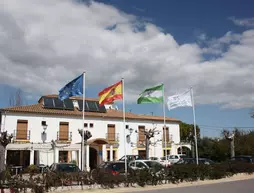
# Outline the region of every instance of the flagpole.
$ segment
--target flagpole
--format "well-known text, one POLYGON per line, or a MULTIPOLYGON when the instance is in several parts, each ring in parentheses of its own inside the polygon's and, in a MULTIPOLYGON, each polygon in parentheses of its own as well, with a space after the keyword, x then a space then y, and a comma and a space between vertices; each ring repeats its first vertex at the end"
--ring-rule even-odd
POLYGON ((163 114, 164 120, 163 118, 164 122, 164 141, 165 155, 166 160, 168 160, 167 157, 166 139, 167 139, 166 136, 166 119, 165 104, 165 90, 164 85, 162 82, 163 86, 163 114))
POLYGON ((122 78, 122 88, 123 102, 122 101, 123 107, 123 125, 124 141, 124 147, 125 163, 125 175, 127 179, 127 164, 126 149, 126 135, 125 130, 126 130, 125 115, 125 101, 124 86, 124 78, 122 78))
POLYGON ((198 157, 198 152, 197 141, 197 137, 196 124, 195 111, 195 107, 193 94, 193 90, 192 86, 190 90, 191 92, 191 96, 192 102, 193 112, 194 126, 195 141, 195 146, 196 158, 196 162, 197 166, 199 164, 198 157))
POLYGON ((82 148, 81 146, 82 152, 82 161, 81 170, 84 171, 85 171, 85 152, 84 141, 85 127, 84 129, 85 115, 85 72, 83 72, 83 106, 82 110, 83 108, 82 114, 83 112, 82 125, 82 148))

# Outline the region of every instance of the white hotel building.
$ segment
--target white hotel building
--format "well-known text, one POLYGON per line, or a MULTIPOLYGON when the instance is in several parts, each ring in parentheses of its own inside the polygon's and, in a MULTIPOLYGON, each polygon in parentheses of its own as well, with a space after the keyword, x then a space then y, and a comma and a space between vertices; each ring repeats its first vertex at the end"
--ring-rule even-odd
POLYGON ((1 109, 0 119, 1 123, 1 131, 6 131, 13 134, 13 141, 7 146, 6 157, 6 164, 10 165, 27 167, 28 165, 37 164, 51 165, 52 163, 76 161, 80 168, 81 165, 81 137, 78 131, 84 125, 85 129, 90 131, 92 136, 88 141, 86 149, 86 161, 87 169, 94 168, 103 161, 109 161, 116 160, 124 156, 124 137, 129 136, 126 145, 127 155, 140 155, 145 157, 145 138, 143 130, 155 128, 159 131, 151 141, 157 143, 154 145, 150 145, 149 153, 150 157, 162 157, 165 153, 176 154, 179 147, 180 137, 179 120, 171 118, 166 118, 166 132, 163 131, 163 117, 148 115, 140 115, 126 112, 126 136, 124 136, 123 119, 123 112, 116 109, 109 105, 100 107, 97 99, 86 98, 85 117, 85 122, 82 121, 82 98, 78 97, 72 97, 63 102, 59 100, 57 95, 47 95, 40 98, 37 104, 12 107, 1 109), (166 133, 166 145, 164 139, 164 133, 166 133), (54 147, 52 140, 56 142, 54 147))

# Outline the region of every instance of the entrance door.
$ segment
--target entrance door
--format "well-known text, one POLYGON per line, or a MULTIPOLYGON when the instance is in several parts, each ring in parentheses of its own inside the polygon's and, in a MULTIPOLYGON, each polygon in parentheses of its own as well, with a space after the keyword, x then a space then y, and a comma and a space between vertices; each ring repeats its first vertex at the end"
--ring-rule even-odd
POLYGON ((68 163, 68 151, 59 151, 59 163, 68 163))
POLYGON ((138 155, 142 157, 142 159, 146 159, 146 151, 144 150, 138 150, 138 155))
POLYGON ((91 170, 97 167, 97 154, 98 154, 97 150, 91 147, 89 149, 89 159, 90 167, 89 165, 90 169, 91 170))

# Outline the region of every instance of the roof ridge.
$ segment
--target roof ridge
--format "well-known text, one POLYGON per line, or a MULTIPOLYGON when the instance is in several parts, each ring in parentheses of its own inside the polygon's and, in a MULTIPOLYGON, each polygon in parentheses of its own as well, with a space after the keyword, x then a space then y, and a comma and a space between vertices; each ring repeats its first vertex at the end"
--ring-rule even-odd
POLYGON ((36 104, 25 105, 17 106, 11 106, 3 108, 0 108, 0 110, 8 110, 16 108, 21 108, 35 106, 40 105, 42 105, 38 103, 36 104))
MULTIPOLYGON (((42 103, 36 103, 38 104, 34 104, 22 106, 16 106, 4 108, 0 109, 0 110, 5 111, 7 111, 17 113, 25 113, 40 114, 44 114, 56 116, 64 115, 67 116, 82 116, 82 111, 75 110, 75 108, 72 112, 71 110, 55 109, 44 108, 42 103)), ((93 112, 85 112, 86 117, 87 116, 94 117, 109 118, 118 119, 122 119, 123 117, 123 111, 121 110, 111 109, 107 109, 105 113, 93 112)), ((126 119, 131 119, 155 121, 163 121, 165 117, 161 116, 147 115, 140 114, 136 114, 132 112, 125 112, 126 119)), ((181 122, 180 120, 168 117, 166 117, 166 121, 177 122, 181 122)))

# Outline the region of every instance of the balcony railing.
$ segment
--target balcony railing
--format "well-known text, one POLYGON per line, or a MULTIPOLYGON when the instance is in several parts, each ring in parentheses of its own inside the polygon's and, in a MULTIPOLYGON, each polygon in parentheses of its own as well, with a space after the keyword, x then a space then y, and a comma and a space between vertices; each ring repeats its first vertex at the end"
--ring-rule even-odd
POLYGON ((146 140, 144 139, 138 139, 137 142, 137 147, 142 148, 146 146, 146 140))
POLYGON ((109 142, 110 143, 118 143, 119 141, 119 133, 106 133, 106 138, 109 142))
POLYGON ((68 132, 67 136, 66 133, 62 133, 58 131, 57 134, 57 141, 60 142, 71 142, 72 140, 72 132, 68 132))
POLYGON ((29 142, 30 140, 30 130, 29 130, 26 132, 17 132, 17 130, 14 130, 13 135, 13 141, 16 142, 29 142))
POLYGON ((170 148, 171 146, 171 141, 165 141, 167 142, 163 141, 162 142, 162 147, 165 148, 170 148))

